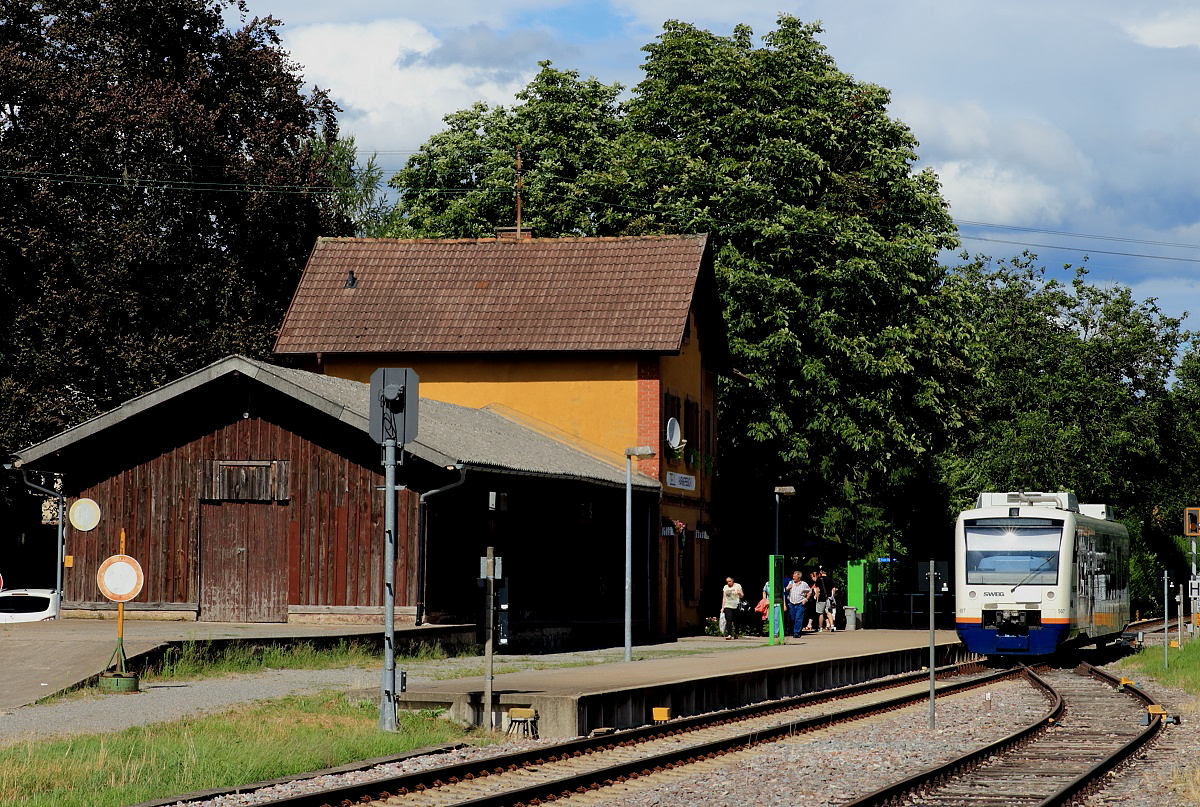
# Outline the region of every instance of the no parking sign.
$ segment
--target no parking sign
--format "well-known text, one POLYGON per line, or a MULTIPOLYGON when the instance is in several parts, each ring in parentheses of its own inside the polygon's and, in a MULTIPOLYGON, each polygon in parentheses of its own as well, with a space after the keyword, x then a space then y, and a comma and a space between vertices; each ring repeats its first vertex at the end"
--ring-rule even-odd
POLYGON ((144 582, 143 570, 137 560, 127 555, 118 554, 108 557, 100 566, 97 573, 97 584, 102 594, 111 601, 122 603, 134 598, 141 592, 144 582))

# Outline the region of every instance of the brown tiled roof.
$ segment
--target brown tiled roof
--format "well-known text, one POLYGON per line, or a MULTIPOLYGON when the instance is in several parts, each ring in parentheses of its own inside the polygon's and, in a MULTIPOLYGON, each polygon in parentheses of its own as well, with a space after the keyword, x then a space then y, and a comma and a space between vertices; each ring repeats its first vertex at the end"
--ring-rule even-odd
POLYGON ((706 253, 707 235, 614 238, 427 240, 323 238, 317 242, 286 316, 274 349, 277 354, 388 352, 597 351, 678 351, 706 253), (351 271, 356 283, 346 287, 351 271))

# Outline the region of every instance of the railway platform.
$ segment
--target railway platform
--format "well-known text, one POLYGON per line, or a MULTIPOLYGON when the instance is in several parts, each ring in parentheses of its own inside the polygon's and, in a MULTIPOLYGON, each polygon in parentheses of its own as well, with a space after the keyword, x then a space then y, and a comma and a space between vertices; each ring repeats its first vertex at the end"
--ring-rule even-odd
MULTIPOLYGON (((886 675, 917 671, 929 663, 929 631, 861 630, 810 635, 771 647, 761 638, 735 640, 743 647, 729 650, 721 637, 690 637, 678 639, 679 656, 569 668, 521 671, 493 676, 493 725, 507 730, 509 708, 536 709, 541 737, 582 736, 603 728, 621 729, 649 724, 655 708, 667 708, 671 717, 682 717, 861 682, 886 675)), ((485 680, 479 676, 432 682, 399 694, 400 707, 412 710, 443 710, 448 718, 467 725, 483 725, 487 716, 484 704, 485 680)), ((936 664, 940 666, 972 658, 953 631, 935 632, 936 664)))
MULTIPOLYGON (((603 728, 627 728, 651 723, 654 708, 665 708, 675 718, 864 681, 886 675, 918 670, 928 663, 929 633, 921 630, 860 630, 807 636, 771 647, 763 637, 726 642, 719 637, 686 637, 656 648, 671 654, 660 658, 498 674, 493 678, 494 725, 506 730, 509 708, 531 708, 537 710, 539 734, 548 737, 579 736, 603 728)), ((116 646, 116 626, 112 620, 64 619, 51 622, 0 625, 0 711, 11 710, 98 677, 108 666, 116 646)), ((369 625, 315 625, 288 623, 214 623, 126 620, 122 646, 130 662, 187 642, 287 642, 304 640, 333 642, 342 639, 380 640, 383 628, 369 625)), ((464 725, 483 725, 487 714, 483 707, 485 683, 481 676, 423 682, 398 695, 401 709, 436 709, 464 725)), ((407 642, 473 643, 474 626, 427 626, 397 629, 397 645, 407 642)), ((936 632, 936 661, 939 666, 970 658, 953 631, 936 632)), ((364 698, 378 698, 378 688, 359 693, 364 698)), ((496 666, 503 668, 505 654, 496 655, 496 666)))

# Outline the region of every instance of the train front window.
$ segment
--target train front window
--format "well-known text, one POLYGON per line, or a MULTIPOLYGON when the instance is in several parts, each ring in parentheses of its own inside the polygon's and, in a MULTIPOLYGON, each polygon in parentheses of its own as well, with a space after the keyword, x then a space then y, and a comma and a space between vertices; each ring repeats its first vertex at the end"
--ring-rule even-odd
POLYGON ((972 585, 1054 585, 1058 583, 1060 547, 1062 536, 1062 521, 1050 525, 1043 519, 1039 525, 1029 525, 1021 519, 981 519, 963 524, 966 544, 966 583, 972 585))

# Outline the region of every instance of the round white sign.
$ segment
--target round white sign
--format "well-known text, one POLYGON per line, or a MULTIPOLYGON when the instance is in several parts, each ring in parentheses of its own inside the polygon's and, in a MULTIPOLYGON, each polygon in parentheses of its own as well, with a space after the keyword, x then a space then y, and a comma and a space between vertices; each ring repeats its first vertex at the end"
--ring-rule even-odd
POLYGON ((100 519, 100 509, 98 503, 89 498, 82 498, 75 501, 70 507, 68 513, 70 523, 77 529, 83 531, 90 531, 96 527, 100 519))
POLYGON ((144 576, 140 564, 132 557, 125 555, 115 555, 106 559, 101 565, 97 573, 97 583, 101 592, 107 599, 117 602, 125 602, 134 598, 140 593, 144 583, 144 576))

